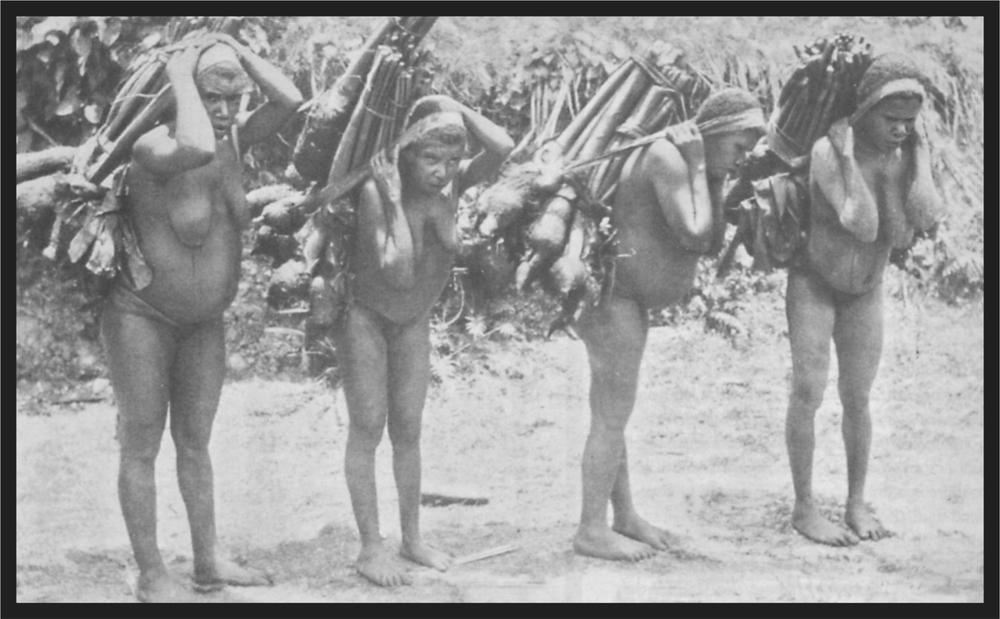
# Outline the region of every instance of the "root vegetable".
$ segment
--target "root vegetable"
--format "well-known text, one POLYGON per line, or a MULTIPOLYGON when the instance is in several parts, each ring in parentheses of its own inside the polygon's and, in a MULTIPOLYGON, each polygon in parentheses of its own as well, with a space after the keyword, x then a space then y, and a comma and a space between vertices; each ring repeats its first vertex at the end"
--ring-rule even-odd
POLYGON ((574 209, 574 201, 577 193, 568 185, 564 185, 558 194, 548 200, 538 218, 534 221, 529 229, 527 240, 530 247, 539 255, 546 257, 559 255, 562 251, 565 243, 574 209))
POLYGON ((246 198, 247 206, 252 217, 258 217, 265 206, 298 192, 289 185, 281 184, 274 184, 260 187, 247 193, 246 198))

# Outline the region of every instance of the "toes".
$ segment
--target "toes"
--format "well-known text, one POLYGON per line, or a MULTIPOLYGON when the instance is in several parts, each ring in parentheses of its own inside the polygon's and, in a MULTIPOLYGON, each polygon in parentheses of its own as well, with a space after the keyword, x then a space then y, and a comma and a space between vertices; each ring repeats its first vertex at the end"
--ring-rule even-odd
POLYGON ((650 541, 650 545, 657 550, 666 550, 668 546, 668 542, 666 538, 662 536, 658 536, 660 537, 655 537, 650 541))

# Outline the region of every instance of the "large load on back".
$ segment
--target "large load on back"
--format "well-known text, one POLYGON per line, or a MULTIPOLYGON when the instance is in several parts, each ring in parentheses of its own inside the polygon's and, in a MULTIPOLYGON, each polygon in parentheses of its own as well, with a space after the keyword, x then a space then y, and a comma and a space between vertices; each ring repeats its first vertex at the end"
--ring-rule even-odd
MULTIPOLYGON (((678 59, 660 68, 654 60, 632 57, 611 72, 589 100, 554 138, 540 145, 529 162, 508 166, 498 182, 482 193, 477 203, 479 232, 504 244, 511 258, 519 263, 516 274, 517 288, 526 290, 536 281, 561 300, 562 310, 549 331, 570 324, 588 290, 595 298, 606 281, 613 233, 608 214, 625 160, 632 151, 666 135, 667 127, 689 119, 711 90, 708 80, 678 59)), ((566 104, 562 95, 551 113, 557 118, 566 104)), ((554 124, 551 118, 542 126, 554 124)))
POLYGON ((313 183, 308 191, 297 191, 286 185, 265 186, 249 193, 247 199, 255 218, 256 242, 252 254, 271 257, 274 269, 266 298, 272 307, 296 312, 295 305, 308 300, 306 349, 310 348, 315 335, 330 325, 338 314, 344 300, 347 254, 355 228, 353 192, 370 174, 370 161, 376 154, 392 146, 402 133, 407 111, 422 94, 425 74, 421 67, 426 55, 416 48, 438 18, 424 17, 390 17, 373 32, 332 87, 306 104, 308 113, 293 154, 293 163, 301 177, 313 183))
POLYGON ((401 17, 387 19, 367 40, 348 67, 331 88, 310 101, 304 126, 296 143, 293 162, 300 175, 308 181, 331 182, 364 165, 377 150, 388 145, 400 132, 404 116, 415 91, 415 68, 422 58, 415 50, 436 21, 437 17, 401 17))
POLYGON ((770 120, 767 135, 744 162, 738 179, 726 197, 725 210, 727 220, 736 225, 737 230, 719 265, 720 277, 730 268, 737 248, 742 245, 754 258, 754 267, 763 270, 788 266, 798 259, 805 244, 808 227, 808 162, 812 145, 827 132, 835 121, 851 114, 856 107, 855 93, 858 82, 872 61, 872 45, 842 32, 831 39, 821 38, 801 49, 793 47, 800 62, 784 85, 770 120))
POLYGON ((41 220, 52 223, 43 255, 53 260, 65 260, 80 265, 106 283, 122 272, 140 286, 152 276, 141 257, 134 232, 126 218, 121 217, 123 172, 134 144, 140 136, 168 119, 175 100, 164 69, 170 55, 196 43, 207 32, 221 32, 240 37, 245 23, 244 18, 177 18, 168 24, 163 43, 136 56, 124 73, 104 120, 93 136, 77 148, 64 147, 18 156, 18 211, 50 214, 41 220))

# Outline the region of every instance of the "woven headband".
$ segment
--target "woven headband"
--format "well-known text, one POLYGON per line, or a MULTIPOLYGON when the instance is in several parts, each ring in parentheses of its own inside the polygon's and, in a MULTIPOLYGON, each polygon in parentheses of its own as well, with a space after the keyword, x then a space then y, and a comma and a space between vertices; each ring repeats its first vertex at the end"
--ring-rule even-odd
POLYGON ((880 101, 889 96, 899 94, 911 94, 926 99, 924 88, 918 80, 911 78, 902 78, 887 82, 878 88, 862 101, 859 104, 857 110, 849 117, 849 123, 853 125, 873 107, 880 101))
POLYGON ((412 144, 421 140, 426 134, 432 130, 452 126, 456 126, 465 129, 464 121, 462 116, 459 112, 449 111, 435 112, 417 121, 405 129, 398 141, 398 148, 402 149, 412 144))
POLYGON ((758 107, 753 107, 738 113, 718 116, 697 124, 697 128, 702 136, 707 136, 749 129, 764 129, 766 125, 762 109, 758 107))
POLYGON ((234 50, 227 45, 221 44, 216 44, 203 51, 196 67, 196 77, 202 83, 220 83, 224 85, 237 84, 241 90, 247 90, 251 87, 252 83, 234 50))

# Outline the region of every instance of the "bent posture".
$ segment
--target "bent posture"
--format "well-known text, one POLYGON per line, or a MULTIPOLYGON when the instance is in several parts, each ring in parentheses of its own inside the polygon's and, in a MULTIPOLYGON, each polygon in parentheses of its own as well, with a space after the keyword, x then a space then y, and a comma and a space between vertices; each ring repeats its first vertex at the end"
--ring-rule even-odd
POLYGON ((891 249, 909 247, 917 230, 926 230, 934 223, 940 202, 932 182, 925 135, 918 127, 918 115, 925 97, 919 71, 905 58, 884 56, 874 61, 857 86, 858 109, 850 118, 840 119, 812 149, 810 167, 811 226, 805 267, 789 269, 786 304, 793 369, 786 424, 786 439, 795 493, 793 528, 812 540, 833 545, 852 545, 863 539, 877 540, 891 534, 866 507, 864 497, 872 429, 868 398, 877 372, 883 341, 882 277, 891 249), (836 348, 839 371, 838 388, 843 411, 842 433, 847 455, 848 492, 844 528, 825 519, 817 509, 812 492, 812 466, 814 446, 814 419, 827 382, 831 338, 836 348))
POLYGON ((757 141, 764 126, 763 113, 754 97, 743 91, 729 88, 708 98, 698 112, 694 123, 673 127, 671 139, 662 139, 630 155, 624 166, 613 208, 613 220, 619 235, 612 291, 597 306, 585 309, 576 328, 587 346, 591 373, 590 394, 591 424, 582 462, 583 496, 581 520, 573 542, 578 553, 606 559, 639 560, 667 547, 670 535, 639 516, 632 500, 624 432, 635 402, 639 371, 648 329, 648 311, 679 302, 692 285, 699 256, 719 248, 724 227, 721 215, 723 182, 757 141), (611 527, 606 520, 609 498, 614 514, 611 527))
POLYGON ((333 332, 344 375, 343 381, 350 422, 345 459, 345 473, 362 545, 355 567, 362 576, 383 587, 410 583, 410 576, 385 543, 380 532, 375 479, 375 452, 386 426, 391 440, 402 536, 401 556, 414 562, 445 571, 452 558, 422 541, 419 528, 421 466, 420 437, 422 413, 430 374, 429 313, 446 284, 458 244, 455 222, 458 199, 462 192, 496 172, 514 144, 503 130, 477 113, 444 96, 430 96, 415 102, 396 147, 373 160, 373 177, 359 189, 356 240, 349 259, 352 273, 348 306, 333 332), (463 160, 468 131, 484 148, 475 158, 463 160))
POLYGON ((195 45, 169 59, 166 69, 176 100, 176 118, 137 139, 127 173, 127 212, 139 238, 139 246, 152 273, 152 280, 140 290, 120 276, 107 302, 101 321, 102 336, 119 411, 118 436, 120 444, 119 499, 139 572, 136 595, 143 602, 185 602, 190 596, 188 589, 168 572, 157 545, 155 462, 169 410, 170 431, 176 447, 178 480, 190 524, 196 589, 209 590, 226 585, 267 585, 266 575, 218 556, 209 440, 225 371, 223 312, 235 296, 240 272, 241 228, 248 222, 240 159, 233 135, 243 148, 275 132, 300 104, 301 94, 278 70, 226 35, 214 35, 207 45, 195 45), (244 118, 236 119, 240 100, 253 78, 269 101, 244 118))

